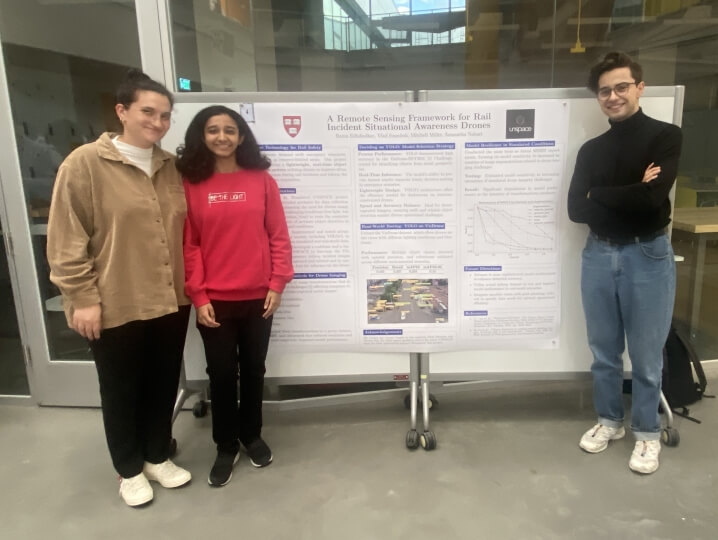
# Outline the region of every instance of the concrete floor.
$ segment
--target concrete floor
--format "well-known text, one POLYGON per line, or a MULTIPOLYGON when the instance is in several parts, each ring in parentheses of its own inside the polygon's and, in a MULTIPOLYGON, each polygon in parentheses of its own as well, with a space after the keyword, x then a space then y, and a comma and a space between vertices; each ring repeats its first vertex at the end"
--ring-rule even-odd
MULTIPOLYGON (((432 427, 439 441, 434 452, 408 451, 403 444, 409 418, 398 394, 388 400, 326 408, 266 412, 264 436, 274 450, 275 461, 268 469, 253 469, 244 455, 237 465, 232 483, 223 488, 210 488, 205 479, 214 456, 209 417, 198 419, 183 411, 174 427, 180 448, 175 460, 195 474, 191 485, 177 490, 155 489, 155 502, 142 509, 127 508, 117 494, 117 482, 107 454, 99 410, 0 406, 0 538, 7 539, 195 539, 211 537, 253 539, 539 539, 718 539, 718 399, 704 399, 691 409, 702 425, 675 418, 682 440, 678 448, 663 448, 660 471, 650 476, 635 475, 626 466, 634 443, 630 437, 612 444, 604 454, 590 455, 577 448, 578 437, 594 422, 588 381, 539 383, 502 383, 439 396, 440 407, 432 413, 432 427)), ((718 375, 710 374, 709 390, 718 390, 718 375)))

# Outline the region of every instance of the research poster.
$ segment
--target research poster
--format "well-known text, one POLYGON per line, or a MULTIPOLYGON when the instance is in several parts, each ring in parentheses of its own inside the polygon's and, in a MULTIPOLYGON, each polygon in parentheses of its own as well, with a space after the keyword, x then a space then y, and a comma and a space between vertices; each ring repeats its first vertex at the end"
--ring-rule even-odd
POLYGON ((568 125, 568 106, 564 100, 511 101, 481 102, 369 103, 273 103, 237 104, 272 164, 270 171, 279 185, 292 241, 295 276, 285 292, 274 320, 271 346, 276 350, 319 350, 429 352, 462 349, 557 348, 560 323, 559 207, 568 125))

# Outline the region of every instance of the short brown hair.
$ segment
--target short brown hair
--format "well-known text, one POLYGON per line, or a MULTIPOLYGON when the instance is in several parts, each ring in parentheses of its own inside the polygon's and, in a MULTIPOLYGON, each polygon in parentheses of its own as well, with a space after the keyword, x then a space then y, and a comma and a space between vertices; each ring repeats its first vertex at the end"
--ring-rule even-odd
POLYGON ((635 82, 637 84, 643 81, 643 70, 640 64, 634 61, 628 54, 618 51, 614 51, 606 54, 603 59, 591 68, 586 86, 594 93, 598 92, 599 77, 604 73, 619 68, 628 67, 635 82))

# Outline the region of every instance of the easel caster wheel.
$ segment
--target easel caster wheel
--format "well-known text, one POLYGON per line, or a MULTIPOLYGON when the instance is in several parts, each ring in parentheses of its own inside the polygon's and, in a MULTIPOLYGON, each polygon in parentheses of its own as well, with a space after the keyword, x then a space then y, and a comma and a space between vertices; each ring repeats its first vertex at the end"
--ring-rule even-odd
POLYGON ((173 437, 170 442, 169 449, 169 457, 173 457, 176 455, 178 446, 177 444, 177 440, 173 437))
POLYGON ((206 401, 201 400, 193 405, 192 411, 194 418, 201 418, 206 416, 208 411, 208 405, 206 401))
POLYGON ((435 449, 437 445, 437 441, 435 436, 432 431, 424 431, 420 436, 420 444, 426 451, 435 449))
POLYGON ((406 445, 408 449, 413 450, 417 449, 419 446, 419 436, 416 430, 412 429, 407 432, 406 439, 406 445))
POLYGON ((680 440, 680 436, 678 430, 672 427, 668 427, 663 430, 661 434, 661 439, 665 445, 671 447, 675 447, 679 445, 680 440))

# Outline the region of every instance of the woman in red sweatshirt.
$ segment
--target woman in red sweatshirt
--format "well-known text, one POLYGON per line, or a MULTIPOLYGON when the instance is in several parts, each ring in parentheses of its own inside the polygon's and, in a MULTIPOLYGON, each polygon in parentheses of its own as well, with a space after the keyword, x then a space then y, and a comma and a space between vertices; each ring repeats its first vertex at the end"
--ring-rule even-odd
POLYGON ((266 355, 270 336, 273 314, 280 305, 282 292, 293 276, 290 240, 277 184, 268 171, 270 161, 261 154, 257 143, 245 120, 235 111, 223 106, 211 106, 199 112, 188 126, 184 145, 178 149, 177 168, 183 176, 187 206, 184 240, 185 289, 196 309, 198 328, 204 343, 211 391, 213 436, 219 453, 207 479, 212 486, 222 486, 229 482, 242 443, 254 467, 270 465, 273 455, 261 437, 263 392, 266 355), (237 380, 239 376, 239 404, 238 408, 237 380))

